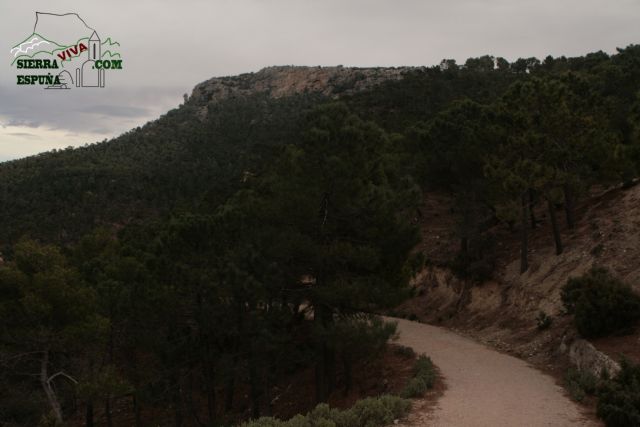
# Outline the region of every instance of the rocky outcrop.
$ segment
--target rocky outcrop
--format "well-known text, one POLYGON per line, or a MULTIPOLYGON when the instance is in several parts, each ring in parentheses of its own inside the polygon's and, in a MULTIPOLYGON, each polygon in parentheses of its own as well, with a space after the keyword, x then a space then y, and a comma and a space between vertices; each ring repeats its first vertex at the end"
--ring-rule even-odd
POLYGON ((410 67, 378 68, 353 68, 338 66, 331 67, 283 66, 275 66, 262 69, 255 73, 242 74, 237 76, 213 78, 197 85, 187 101, 200 107, 201 114, 206 115, 206 108, 208 104, 217 102, 231 97, 244 96, 260 93, 265 93, 275 98, 307 93, 313 93, 333 97, 357 92, 379 84, 385 81, 401 79, 410 67))
POLYGON ((583 339, 577 339, 568 344, 563 340, 560 350, 563 352, 568 350, 569 360, 578 370, 588 372, 599 378, 604 370, 611 376, 617 374, 620 369, 620 365, 604 353, 600 352, 590 343, 583 339))

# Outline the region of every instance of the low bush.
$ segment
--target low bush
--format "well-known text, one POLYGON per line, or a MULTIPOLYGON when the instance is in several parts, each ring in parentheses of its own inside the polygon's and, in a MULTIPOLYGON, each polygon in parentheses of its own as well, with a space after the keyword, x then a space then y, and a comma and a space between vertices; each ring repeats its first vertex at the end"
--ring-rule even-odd
MULTIPOLYGON (((326 404, 320 404, 306 415, 298 415, 285 422, 272 417, 264 417, 241 424, 240 427, 381 427, 391 424, 394 420, 402 418, 409 412, 411 405, 409 398, 420 397, 429 389, 433 388, 436 377, 435 367, 430 358, 422 355, 415 362, 413 373, 413 377, 402 392, 401 396, 385 395, 375 398, 366 398, 358 401, 350 409, 342 410, 331 408, 326 404)), ((400 347, 397 351, 408 352, 406 347, 400 347)))
POLYGON ((332 333, 333 343, 336 349, 343 359, 347 360, 352 364, 377 357, 385 348, 387 344, 397 333, 397 322, 385 322, 381 317, 365 314, 352 317, 339 318, 334 324, 332 333))
POLYGON ((415 357, 415 352, 411 347, 403 346, 397 346, 395 349, 395 353, 405 358, 411 358, 415 357))
POLYGON ((408 412, 411 406, 410 401, 396 396, 385 395, 377 398, 368 398, 360 400, 350 409, 344 410, 332 409, 326 404, 320 404, 313 410, 306 415, 298 415, 287 421, 282 421, 271 417, 267 417, 241 424, 241 427, 380 427, 390 424, 395 420, 404 417, 408 412))
POLYGON ((595 395, 598 384, 598 379, 592 374, 586 371, 582 371, 572 368, 567 371, 565 378, 565 382, 570 395, 575 401, 581 402, 588 395, 595 395))
POLYGON ((401 393, 401 397, 406 398, 412 398, 421 397, 429 389, 433 388, 435 382, 436 376, 435 368, 430 358, 423 355, 418 358, 414 367, 414 376, 405 387, 401 393))
POLYGON ((597 415, 604 420, 607 427, 615 427, 640 426, 640 365, 633 365, 623 360, 621 364, 621 370, 616 377, 611 380, 605 382, 599 388, 598 393, 599 399, 597 407, 597 415))
POLYGON ((547 329, 551 326, 552 322, 552 318, 543 311, 540 311, 536 319, 537 325, 537 329, 541 331, 547 329))
POLYGON ((614 333, 623 333, 628 331, 640 317, 640 297, 634 293, 631 287, 612 277, 605 269, 594 268, 587 274, 578 278, 571 278, 563 288, 561 295, 564 306, 569 313, 574 315, 574 319, 577 330, 585 337, 595 337, 604 336, 614 333))
POLYGON ((423 396, 428 389, 426 383, 420 378, 412 378, 407 384, 401 393, 401 397, 406 398, 417 398, 423 396))
POLYGON ((598 400, 597 407, 597 414, 605 423, 607 427, 617 427, 640 426, 640 365, 633 365, 623 359, 621 363, 621 370, 612 380, 606 372, 598 378, 588 372, 570 369, 565 376, 565 383, 568 391, 573 399, 577 401, 582 401, 588 396, 597 396, 598 400))
POLYGON ((422 355, 417 360, 414 369, 414 373, 415 377, 423 379, 429 388, 432 388, 434 384, 436 376, 435 368, 430 358, 426 356, 422 355))

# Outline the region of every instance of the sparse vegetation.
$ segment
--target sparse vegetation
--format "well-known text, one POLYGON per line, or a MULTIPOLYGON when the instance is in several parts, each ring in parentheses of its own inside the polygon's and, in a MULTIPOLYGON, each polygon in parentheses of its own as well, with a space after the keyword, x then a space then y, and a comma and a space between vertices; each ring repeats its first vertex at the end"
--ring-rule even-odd
POLYGON ((551 325, 553 320, 552 317, 543 311, 540 311, 536 319, 537 327, 538 330, 542 331, 548 329, 551 325))
POLYGON ((574 400, 580 402, 588 395, 594 395, 597 389, 598 379, 589 372, 580 370, 571 367, 567 372, 565 378, 565 384, 569 393, 574 400))
POLYGON ((627 361, 623 360, 621 364, 621 370, 616 377, 611 380, 605 382, 598 390, 599 401, 597 407, 597 415, 602 418, 608 427, 619 427, 640 426, 640 365, 632 365, 627 361))
POLYGON ((577 330, 585 337, 595 337, 604 336, 614 333, 627 333, 634 324, 640 317, 640 296, 634 293, 631 288, 614 277, 607 270, 600 268, 595 268, 581 277, 569 279, 567 284, 563 288, 561 294, 562 300, 567 312, 574 315, 574 319, 577 330))
POLYGON ((408 412, 411 406, 410 401, 396 396, 385 395, 380 397, 363 399, 359 401, 352 407, 346 410, 331 409, 327 404, 320 404, 312 411, 305 415, 299 415, 287 421, 283 421, 270 417, 263 417, 257 420, 244 423, 239 427, 381 427, 390 424, 395 420, 404 417, 408 412))
POLYGON ((407 358, 411 358, 415 357, 415 352, 411 347, 403 346, 397 346, 395 350, 397 354, 401 355, 403 357, 407 358))
POLYGON ((423 396, 425 392, 433 387, 435 382, 436 376, 435 368, 430 358, 422 354, 417 360, 414 367, 414 377, 409 382, 401 393, 401 397, 406 398, 415 398, 423 396))
POLYGON ((565 384, 569 393, 574 400, 581 402, 588 396, 597 397, 597 414, 605 423, 607 427, 627 427, 640 425, 640 365, 635 365, 624 359, 621 362, 621 371, 612 379, 605 371, 599 378, 586 371, 581 371, 574 368, 569 369, 565 377, 565 384))
MULTIPOLYGON (((433 388, 436 378, 435 367, 429 357, 422 355, 415 362, 413 370, 413 377, 401 392, 401 396, 385 395, 375 398, 368 398, 360 400, 349 409, 343 410, 331 408, 326 404, 320 404, 312 411, 305 415, 298 415, 287 421, 283 421, 270 417, 264 417, 243 424, 239 427, 365 427, 385 426, 405 416, 411 407, 410 398, 422 397, 426 391, 433 388)), ((413 357, 414 351, 409 347, 400 346, 396 350, 399 354, 413 357)))

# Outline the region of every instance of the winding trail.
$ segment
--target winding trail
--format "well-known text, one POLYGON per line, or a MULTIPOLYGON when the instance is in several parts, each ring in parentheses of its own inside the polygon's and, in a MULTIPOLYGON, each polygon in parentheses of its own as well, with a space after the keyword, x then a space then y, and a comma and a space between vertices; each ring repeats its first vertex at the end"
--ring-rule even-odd
POLYGON ((400 335, 398 343, 413 348, 416 352, 428 355, 439 368, 448 387, 434 409, 418 416, 418 421, 412 420, 412 425, 447 427, 474 427, 595 426, 601 425, 583 415, 580 407, 564 394, 563 389, 555 383, 553 378, 531 367, 524 361, 495 351, 479 343, 442 328, 400 319, 389 319, 397 322, 400 335))

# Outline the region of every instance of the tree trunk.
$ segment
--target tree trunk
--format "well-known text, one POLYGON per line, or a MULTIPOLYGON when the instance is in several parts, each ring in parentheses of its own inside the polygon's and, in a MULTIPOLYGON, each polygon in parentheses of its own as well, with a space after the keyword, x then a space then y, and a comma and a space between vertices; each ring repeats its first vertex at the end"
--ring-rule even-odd
MULTIPOLYGON (((114 321, 114 312, 113 307, 110 307, 110 329, 108 347, 108 363, 112 366, 114 359, 115 340, 114 321)), ((113 427, 113 422, 111 406, 111 398, 107 397, 105 401, 105 413, 106 417, 107 427, 113 427)))
POLYGON ((196 404, 194 400, 194 385, 195 381, 194 377, 193 370, 191 370, 188 375, 188 389, 185 394, 187 402, 186 403, 190 410, 190 415, 197 425, 203 427, 212 427, 213 420, 207 420, 207 422, 201 421, 199 415, 199 409, 196 404))
POLYGON ((133 402, 135 421, 135 427, 142 427, 142 421, 141 406, 139 400, 137 396, 137 390, 133 395, 133 402))
POLYGON ((461 238, 460 243, 460 251, 465 257, 468 253, 469 247, 469 237, 471 233, 471 216, 470 197, 466 193, 463 197, 464 202, 461 203, 463 211, 462 214, 462 221, 460 229, 460 234, 461 238))
POLYGON ((558 226, 556 216, 556 211, 554 203, 550 200, 547 200, 550 219, 556 250, 556 255, 562 254, 563 249, 560 232, 558 226))
POLYGON ((94 427, 94 416, 93 403, 90 401, 86 403, 85 427, 94 427))
POLYGON ((174 388, 173 398, 175 421, 175 427, 181 427, 183 424, 184 418, 183 420, 182 405, 182 397, 180 383, 179 375, 175 375, 173 379, 172 384, 174 388))
MULTIPOLYGON (((333 387, 335 374, 335 358, 333 349, 327 344, 327 340, 323 337, 316 337, 316 367, 315 371, 316 383, 316 401, 319 403, 326 402, 333 387)), ((314 321, 317 331, 325 335, 332 319, 332 314, 330 310, 321 304, 316 304, 314 307, 314 321)))
POLYGON ((565 202, 564 204, 566 217, 566 221, 569 228, 574 228, 575 226, 573 198, 573 194, 571 189, 569 185, 565 185, 563 189, 565 202))
POLYGON ((48 371, 49 355, 49 351, 45 349, 41 362, 41 369, 40 376, 41 384, 45 393, 48 402, 55 417, 57 422, 61 424, 63 423, 62 410, 54 390, 51 386, 49 380, 48 371))
POLYGON ((213 426, 215 422, 216 405, 215 384, 214 382, 215 378, 213 363, 209 360, 206 364, 207 374, 207 385, 206 383, 207 394, 208 423, 211 426, 213 426))
POLYGON ((535 217, 535 213, 533 208, 535 204, 535 194, 534 190, 530 189, 529 192, 530 215, 531 227, 533 229, 535 229, 537 225, 537 221, 535 217))
POLYGON ((113 419, 111 405, 111 399, 106 397, 105 402, 105 413, 106 417, 107 427, 113 427, 113 419))
POLYGON ((269 363, 269 367, 266 372, 265 376, 264 387, 264 393, 265 397, 264 399, 266 404, 265 407, 265 416, 271 417, 273 414, 273 408, 272 385, 272 374, 275 370, 275 366, 270 357, 269 363))
POLYGON ((520 272, 523 273, 528 270, 528 217, 529 205, 527 193, 522 193, 521 208, 521 255, 520 272))
MULTIPOLYGON (((326 344, 325 340, 319 337, 316 337, 316 364, 315 368, 316 402, 318 403, 325 402, 327 398, 326 371, 326 344)), ((322 333, 324 329, 322 318, 322 308, 317 304, 314 308, 314 322, 318 331, 322 333)))
POLYGON ((469 243, 468 245, 469 240, 467 236, 465 235, 466 236, 462 236, 460 240, 460 250, 461 254, 466 255, 468 254, 469 243))
POLYGON ((348 395, 351 389, 352 385, 352 367, 350 362, 347 356, 343 354, 343 365, 345 380, 345 396, 348 395))
POLYGON ((326 344, 322 342, 317 344, 316 355, 315 379, 316 387, 316 402, 319 403, 326 402, 327 398, 326 373, 326 361, 324 356, 326 344))
POLYGON ((133 409, 134 413, 135 427, 142 427, 142 406, 139 398, 140 388, 140 382, 138 371, 138 360, 136 352, 132 348, 128 348, 127 353, 127 358, 130 364, 131 376, 132 383, 134 390, 131 396, 132 398, 133 409))
POLYGON ((233 408, 233 402, 235 390, 235 374, 233 371, 230 378, 227 381, 225 387, 225 413, 230 412, 233 408))
POLYGON ((326 359, 326 373, 327 381, 326 379, 327 389, 327 398, 332 393, 335 388, 336 368, 336 364, 335 351, 333 347, 329 345, 325 345, 326 353, 325 355, 326 359))
POLYGON ((250 394, 252 406, 252 418, 256 419, 260 417, 260 395, 258 374, 258 370, 256 357, 254 353, 253 344, 251 344, 251 353, 249 356, 249 372, 250 390, 250 394))

